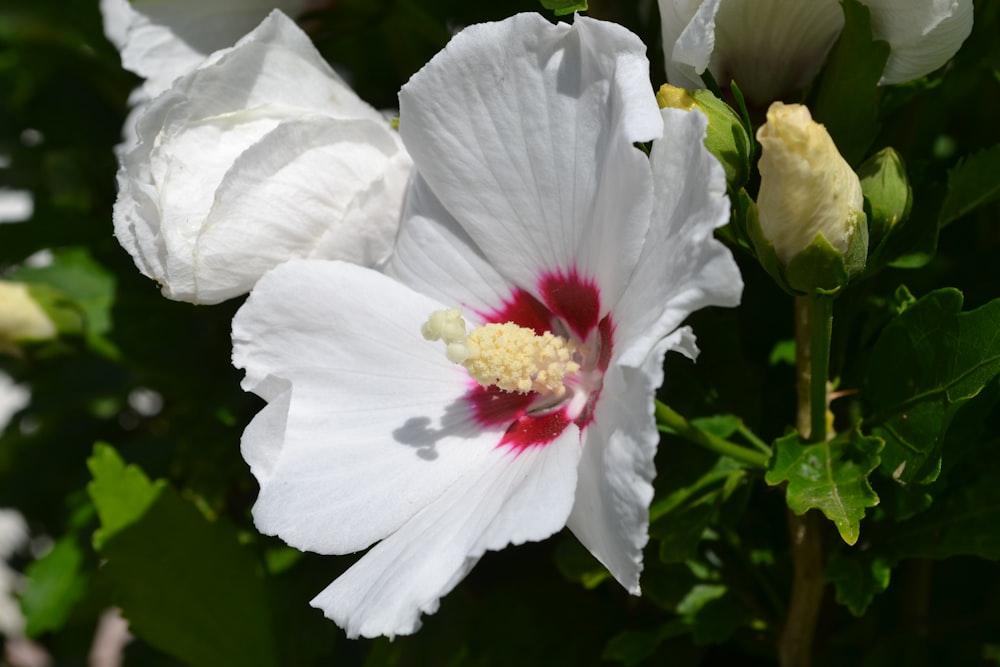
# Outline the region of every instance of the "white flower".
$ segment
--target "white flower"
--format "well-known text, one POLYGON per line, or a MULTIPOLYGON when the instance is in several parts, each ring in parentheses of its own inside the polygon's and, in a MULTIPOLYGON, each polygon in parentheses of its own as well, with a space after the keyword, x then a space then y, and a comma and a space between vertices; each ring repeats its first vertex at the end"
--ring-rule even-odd
MULTIPOLYGON (((819 70, 845 22, 840 0, 659 0, 668 80, 675 85, 692 88, 704 87, 701 75, 707 68, 720 84, 734 79, 748 98, 761 106, 805 86, 819 70)), ((971 31, 973 16, 973 0, 861 0, 871 11, 873 37, 890 43, 891 51, 881 82, 887 84, 909 81, 934 71, 951 58, 971 31)))
POLYGON ((567 525, 628 590, 638 594, 657 435, 652 400, 667 349, 695 356, 693 334, 679 324, 693 309, 738 303, 742 282, 731 255, 711 234, 729 218, 722 167, 704 150, 705 117, 676 110, 658 110, 649 82, 644 43, 622 27, 584 17, 554 26, 536 14, 522 14, 500 22, 466 28, 401 90, 401 133, 418 170, 388 275, 341 262, 292 261, 263 276, 234 320, 234 365, 247 371, 243 386, 269 401, 243 434, 242 451, 262 489, 253 513, 257 528, 302 549, 337 555, 374 547, 311 602, 353 636, 411 634, 486 551, 546 538, 567 525), (658 138, 651 161, 633 145, 658 138))
POLYGON ((294 16, 305 10, 311 0, 99 0, 106 36, 121 52, 122 67, 145 79, 136 102, 152 99, 169 88, 174 79, 193 70, 212 52, 229 47, 251 30, 275 8, 294 16))
POLYGON ((234 47, 216 53, 147 106, 137 125, 139 144, 124 155, 118 175, 119 194, 114 211, 115 234, 142 273, 160 282, 168 298, 199 303, 215 303, 246 292, 266 270, 291 257, 319 257, 372 265, 383 260, 391 248, 412 163, 386 118, 359 98, 320 57, 306 35, 281 12, 275 12, 234 47))

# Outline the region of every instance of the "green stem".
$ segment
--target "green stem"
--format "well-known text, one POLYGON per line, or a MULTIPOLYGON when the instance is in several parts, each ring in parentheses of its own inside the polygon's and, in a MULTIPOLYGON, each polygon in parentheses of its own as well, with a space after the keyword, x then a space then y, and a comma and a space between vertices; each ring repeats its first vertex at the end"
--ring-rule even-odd
POLYGON ((828 378, 833 315, 833 297, 819 294, 809 296, 810 320, 810 360, 811 364, 810 375, 810 428, 809 441, 814 442, 826 442, 828 378))
POLYGON ((770 458, 772 451, 769 445, 768 445, 748 428, 746 426, 741 420, 738 427, 738 432, 753 446, 770 458))
POLYGON ((689 441, 719 454, 728 456, 751 467, 762 469, 766 469, 769 457, 763 453, 743 447, 707 432, 688 422, 685 418, 665 404, 656 399, 655 404, 656 419, 659 425, 666 428, 689 441))

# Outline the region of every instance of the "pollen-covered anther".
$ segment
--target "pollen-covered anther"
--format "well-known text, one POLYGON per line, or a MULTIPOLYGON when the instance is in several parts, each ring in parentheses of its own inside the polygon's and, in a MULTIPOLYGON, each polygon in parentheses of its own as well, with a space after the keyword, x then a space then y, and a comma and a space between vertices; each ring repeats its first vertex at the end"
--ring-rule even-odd
POLYGON ((538 335, 531 329, 519 326, 512 322, 487 324, 473 330, 465 336, 466 324, 457 308, 433 313, 422 329, 425 339, 445 341, 448 359, 464 366, 473 378, 485 386, 496 386, 505 391, 527 393, 532 391, 559 397, 566 393, 565 379, 580 370, 575 343, 548 332, 538 335), (461 329, 462 337, 457 335, 461 329))

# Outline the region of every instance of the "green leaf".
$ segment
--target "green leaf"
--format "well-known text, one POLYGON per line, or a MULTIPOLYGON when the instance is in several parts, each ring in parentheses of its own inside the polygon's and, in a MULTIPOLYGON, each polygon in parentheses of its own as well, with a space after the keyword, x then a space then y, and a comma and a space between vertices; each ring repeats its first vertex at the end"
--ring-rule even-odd
POLYGON ((63 334, 82 334, 93 349, 111 358, 116 358, 118 353, 115 347, 105 336, 112 328, 111 310, 115 300, 116 279, 110 272, 94 260, 84 247, 54 251, 52 264, 42 267, 23 266, 11 274, 12 279, 30 284, 33 295, 63 334))
POLYGON ((655 630, 632 630, 623 632, 615 636, 609 641, 602 654, 604 660, 613 661, 628 666, 638 665, 649 658, 655 653, 662 643, 671 638, 686 633, 687 629, 684 623, 679 620, 674 620, 663 625, 655 630))
POLYGON ((580 584, 587 589, 592 589, 611 576, 608 570, 575 538, 568 537, 560 541, 554 552, 554 557, 557 568, 566 579, 580 584))
POLYGON ((861 617, 877 595, 885 591, 890 583, 891 570, 895 562, 883 556, 868 554, 862 554, 844 549, 838 549, 831 554, 825 573, 826 579, 834 584, 837 602, 847 607, 854 616, 861 617))
POLYGON ((958 555, 971 555, 993 560, 1000 560, 1000 483, 1000 465, 995 464, 983 469, 975 480, 959 485, 938 497, 930 509, 915 517, 899 524, 885 536, 885 546, 899 557, 920 557, 940 559, 958 555))
POLYGON ((889 55, 889 46, 887 42, 873 40, 869 9, 857 0, 844 0, 845 23, 844 28, 829 54, 826 66, 821 74, 814 103, 810 105, 815 119, 825 125, 844 158, 853 165, 862 159, 878 131, 878 83, 889 55))
POLYGON ((586 0, 540 0, 542 6, 546 9, 554 11, 555 15, 560 16, 571 14, 578 11, 585 11, 589 8, 586 0))
POLYGON ((818 509, 835 524, 844 541, 852 545, 857 541, 860 531, 860 521, 865 515, 865 509, 878 504, 878 498, 867 480, 868 475, 879 463, 879 454, 883 445, 881 439, 863 436, 858 429, 840 434, 829 442, 810 444, 796 432, 774 441, 774 453, 765 480, 771 486, 787 481, 786 499, 789 509, 800 515, 813 508, 818 509))
POLYGON ((84 594, 90 576, 84 568, 85 554, 74 534, 59 539, 47 554, 30 564, 26 570, 27 586, 21 597, 21 605, 26 623, 25 631, 28 637, 37 637, 46 632, 59 630, 76 604, 84 594))
POLYGON ((111 327, 110 311, 114 301, 115 285, 115 278, 109 271, 92 259, 88 251, 82 248, 73 248, 54 252, 52 264, 42 267, 21 267, 11 275, 12 279, 28 283, 45 284, 55 288, 72 299, 79 308, 85 320, 88 331, 97 334, 103 334, 109 331, 111 327))
POLYGON ((1000 171, 1000 144, 973 154, 965 158, 949 171, 947 191, 938 219, 942 227, 968 214, 976 208, 1000 198, 1000 180, 996 176, 1000 171))
POLYGON ((925 484, 935 481, 940 471, 944 437, 954 414, 1000 372, 1000 298, 972 311, 961 314, 962 294, 954 289, 941 289, 926 295, 887 325, 875 345, 866 382, 867 394, 875 409, 879 423, 874 432, 886 441, 883 457, 883 470, 899 482, 925 484))
POLYGON ((184 500, 163 481, 151 482, 136 466, 126 466, 116 452, 108 445, 97 445, 88 464, 95 478, 88 488, 102 522, 100 533, 95 539, 106 562, 102 571, 112 583, 114 602, 121 607, 133 633, 162 650, 195 667, 225 665, 268 667, 278 664, 268 599, 258 562, 239 542, 235 529, 221 521, 209 522, 194 505, 184 500))
MULTIPOLYGON (((720 509, 745 477, 747 472, 729 457, 722 457, 705 473, 673 491, 654 503, 650 510, 650 535, 660 541, 659 559, 664 563, 679 563, 695 557, 704 531, 717 516, 720 509)), ((717 435, 729 435, 739 427, 739 419, 733 416, 727 415, 696 420, 702 428, 711 431, 715 429, 717 435)))
POLYGON ((88 485, 88 492, 96 508, 102 527, 94 533, 94 548, 100 550, 106 541, 115 534, 141 519, 162 491, 166 485, 162 480, 152 484, 141 470, 132 465, 126 466, 116 451, 109 444, 97 443, 91 458, 86 462, 95 480, 88 485))

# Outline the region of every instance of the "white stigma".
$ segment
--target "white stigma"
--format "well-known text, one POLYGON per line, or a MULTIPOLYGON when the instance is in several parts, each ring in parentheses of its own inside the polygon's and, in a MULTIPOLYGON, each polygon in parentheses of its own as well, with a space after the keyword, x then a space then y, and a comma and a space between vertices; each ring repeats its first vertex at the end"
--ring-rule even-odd
POLYGON ((485 386, 496 386, 505 391, 527 393, 532 391, 561 397, 566 391, 564 381, 567 376, 579 371, 581 365, 576 361, 577 347, 575 343, 548 332, 538 336, 532 329, 519 326, 512 322, 487 324, 466 333, 466 323, 457 308, 434 312, 420 329, 426 340, 442 340, 446 345, 446 355, 449 360, 465 367, 473 378, 485 386))

